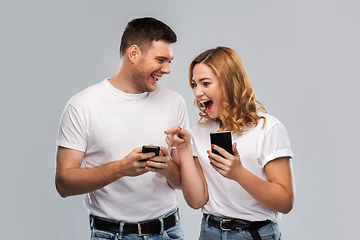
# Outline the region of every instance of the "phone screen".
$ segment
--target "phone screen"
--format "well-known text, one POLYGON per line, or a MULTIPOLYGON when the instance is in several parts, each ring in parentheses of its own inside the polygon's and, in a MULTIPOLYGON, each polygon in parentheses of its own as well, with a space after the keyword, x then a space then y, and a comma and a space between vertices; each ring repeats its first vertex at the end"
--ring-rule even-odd
MULTIPOLYGON (((210 135, 211 144, 217 145, 218 146, 222 148, 231 154, 233 154, 232 147, 232 139, 231 132, 229 131, 225 131, 223 132, 211 132, 210 135)), ((220 153, 213 149, 212 148, 212 152, 219 155, 223 157, 220 153)))

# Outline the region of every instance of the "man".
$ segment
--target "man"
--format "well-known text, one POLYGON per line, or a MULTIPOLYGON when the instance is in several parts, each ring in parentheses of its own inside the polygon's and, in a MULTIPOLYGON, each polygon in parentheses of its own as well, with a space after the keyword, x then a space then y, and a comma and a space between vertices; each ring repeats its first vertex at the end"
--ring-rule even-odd
POLYGON ((164 23, 153 18, 142 18, 133 20, 128 23, 121 40, 119 69, 114 76, 90 87, 75 95, 68 103, 62 115, 57 143, 57 159, 55 183, 59 194, 63 197, 81 194, 85 194, 85 203, 90 213, 91 239, 142 239, 144 235, 157 239, 182 238, 183 234, 180 223, 176 203, 175 189, 181 189, 181 184, 176 149, 171 151, 172 159, 166 146, 164 131, 176 125, 188 129, 189 125, 185 101, 179 94, 157 84, 163 75, 170 73, 169 65, 174 57, 173 46, 177 39, 176 34, 164 23), (152 153, 142 153, 142 145, 161 145, 159 157, 152 153))

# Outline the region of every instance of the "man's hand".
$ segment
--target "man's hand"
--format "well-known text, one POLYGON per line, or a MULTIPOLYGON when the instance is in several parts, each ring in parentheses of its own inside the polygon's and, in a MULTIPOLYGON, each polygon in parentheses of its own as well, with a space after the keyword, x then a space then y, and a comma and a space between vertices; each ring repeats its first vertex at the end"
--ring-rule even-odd
MULTIPOLYGON (((161 146, 159 156, 154 156, 146 160, 146 165, 145 169, 148 171, 155 172, 161 174, 165 177, 167 181, 170 186, 176 189, 181 189, 180 174, 179 166, 178 162, 175 161, 171 159, 168 151, 167 148, 161 146)), ((176 149, 173 149, 172 152, 176 152, 176 149)), ((173 153, 172 156, 174 156, 173 153)))
POLYGON ((132 176, 132 177, 141 175, 151 170, 147 167, 147 159, 149 159, 155 156, 155 153, 142 153, 142 149, 140 148, 136 148, 130 152, 125 158, 119 161, 118 162, 119 169, 121 173, 122 176, 132 176))
POLYGON ((125 176, 137 176, 145 173, 149 171, 146 167, 146 160, 143 159, 151 158, 156 154, 152 153, 141 153, 141 148, 136 148, 129 153, 126 157, 120 160, 111 162, 92 168, 80 168, 84 157, 84 152, 79 151, 62 147, 58 147, 57 156, 57 160, 55 181, 56 187, 60 195, 64 197, 92 192, 97 190, 125 176))
POLYGON ((156 172, 161 174, 164 175, 169 172, 170 166, 172 164, 172 160, 170 158, 169 153, 167 149, 161 146, 159 156, 154 156, 155 154, 151 157, 146 160, 146 165, 145 169, 148 171, 156 172))

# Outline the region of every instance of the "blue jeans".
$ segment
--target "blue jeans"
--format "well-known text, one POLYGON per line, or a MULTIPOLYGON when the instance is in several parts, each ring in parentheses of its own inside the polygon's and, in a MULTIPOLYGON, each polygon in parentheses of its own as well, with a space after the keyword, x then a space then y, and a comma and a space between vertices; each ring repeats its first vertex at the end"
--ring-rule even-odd
MULTIPOLYGON (((202 218, 201 230, 199 240, 249 240, 253 239, 249 231, 248 230, 244 230, 239 229, 231 231, 224 231, 218 228, 208 225, 208 219, 202 218)), ((267 225, 259 229, 258 230, 262 240, 281 240, 281 234, 277 223, 272 222, 267 225)), ((212 216, 211 218, 221 222, 221 218, 216 217, 212 216)))
MULTIPOLYGON (((120 231, 119 233, 115 233, 101 230, 95 228, 91 226, 91 240, 106 240, 110 239, 117 240, 180 240, 184 239, 184 233, 181 226, 180 220, 178 221, 177 221, 176 225, 166 230, 162 229, 160 233, 158 234, 152 234, 144 236, 140 236, 137 234, 124 234, 120 231)), ((160 220, 160 218, 164 218, 172 214, 177 211, 177 208, 159 217, 160 220)), ((123 222, 119 224, 121 226, 119 230, 123 227, 124 223, 123 222)))

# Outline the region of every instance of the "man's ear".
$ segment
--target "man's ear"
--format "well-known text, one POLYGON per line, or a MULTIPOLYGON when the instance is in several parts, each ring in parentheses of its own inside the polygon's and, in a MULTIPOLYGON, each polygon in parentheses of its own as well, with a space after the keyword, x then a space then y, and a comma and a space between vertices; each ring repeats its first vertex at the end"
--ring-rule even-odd
POLYGON ((135 63, 138 58, 141 54, 140 48, 136 45, 131 45, 133 46, 130 46, 128 50, 128 54, 129 60, 133 63, 135 63))

